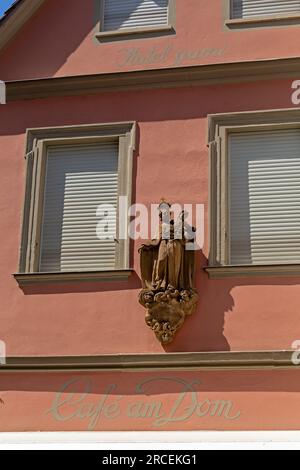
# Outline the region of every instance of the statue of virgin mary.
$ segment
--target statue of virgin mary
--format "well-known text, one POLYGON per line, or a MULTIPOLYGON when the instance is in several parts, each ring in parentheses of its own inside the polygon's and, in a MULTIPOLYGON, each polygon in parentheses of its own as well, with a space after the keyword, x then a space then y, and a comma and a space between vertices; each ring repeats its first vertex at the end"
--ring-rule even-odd
POLYGON ((170 211, 170 205, 163 201, 159 206, 159 234, 158 238, 142 245, 139 251, 141 258, 141 272, 143 287, 155 291, 159 291, 168 289, 179 290, 184 290, 193 289, 194 279, 194 251, 186 250, 186 244, 192 242, 196 230, 185 223, 186 212, 182 212, 176 222, 171 218, 170 211))

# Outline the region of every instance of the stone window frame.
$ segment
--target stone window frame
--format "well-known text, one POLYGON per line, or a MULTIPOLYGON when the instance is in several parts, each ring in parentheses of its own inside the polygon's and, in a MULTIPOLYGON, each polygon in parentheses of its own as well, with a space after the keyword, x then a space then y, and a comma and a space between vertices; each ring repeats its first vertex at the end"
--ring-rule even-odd
POLYGON ((259 16, 251 18, 232 18, 231 11, 232 13, 232 4, 233 0, 223 0, 223 8, 224 12, 225 24, 226 28, 239 30, 240 29, 262 28, 265 27, 275 27, 282 26, 280 27, 291 26, 296 26, 300 24, 300 13, 292 14, 268 16, 259 16))
POLYGON ((49 146, 99 143, 110 140, 119 140, 118 187, 118 196, 128 196, 128 207, 132 202, 132 185, 133 159, 136 146, 136 122, 123 122, 121 123, 93 124, 85 125, 27 129, 25 157, 26 163, 26 177, 21 241, 19 271, 14 276, 20 285, 54 282, 94 281, 103 280, 127 280, 133 271, 130 267, 130 242, 129 237, 125 240, 116 240, 116 265, 114 270, 107 270, 66 272, 58 272, 52 273, 39 272, 43 207, 47 153, 49 146))
POLYGON ((237 265, 229 264, 229 202, 228 179, 228 135, 234 133, 269 130, 300 129, 300 109, 291 108, 261 111, 242 112, 208 115, 208 141, 210 165, 209 227, 210 249, 208 266, 205 270, 211 278, 218 279, 226 277, 277 276, 300 276, 300 264, 295 264, 237 265))
POLYGON ((96 29, 95 38, 101 42, 112 41, 116 41, 132 39, 139 39, 155 37, 167 35, 175 33, 176 15, 176 0, 169 0, 168 24, 159 26, 150 26, 133 28, 129 28, 121 30, 104 31, 103 27, 104 21, 104 4, 105 0, 95 0, 96 29))

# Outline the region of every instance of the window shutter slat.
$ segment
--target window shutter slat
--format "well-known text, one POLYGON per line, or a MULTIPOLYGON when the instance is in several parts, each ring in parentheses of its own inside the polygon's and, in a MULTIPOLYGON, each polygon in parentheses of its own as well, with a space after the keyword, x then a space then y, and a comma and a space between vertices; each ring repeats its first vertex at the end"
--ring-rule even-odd
POLYGON ((232 18, 244 18, 272 16, 282 15, 295 14, 300 12, 300 0, 233 0, 232 3, 232 13, 231 11, 232 18))
MULTIPOLYGON (((109 143, 71 146, 51 147, 48 152, 47 161, 43 222, 42 229, 41 256, 40 268, 41 272, 48 272, 115 269, 115 240, 99 240, 96 233, 97 223, 96 211, 99 204, 111 204, 117 208, 118 190, 118 142, 109 142, 109 143)), ((111 231, 114 236, 116 225, 115 216, 109 217, 111 231)))
POLYGON ((300 130, 284 130, 282 131, 253 132, 238 134, 230 134, 229 139, 229 175, 230 197, 230 242, 231 264, 269 264, 300 263, 300 130))
POLYGON ((105 0, 104 13, 104 31, 123 30, 121 29, 166 25, 168 22, 168 0, 105 0))

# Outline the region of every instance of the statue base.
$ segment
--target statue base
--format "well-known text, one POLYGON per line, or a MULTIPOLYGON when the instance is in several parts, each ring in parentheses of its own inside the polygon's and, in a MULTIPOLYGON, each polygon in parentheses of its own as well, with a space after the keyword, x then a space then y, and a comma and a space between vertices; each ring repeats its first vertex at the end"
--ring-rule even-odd
POLYGON ((198 301, 198 296, 195 290, 191 289, 179 290, 174 289, 171 285, 165 290, 160 290, 156 291, 147 289, 144 289, 140 292, 139 299, 140 304, 144 306, 147 310, 146 318, 145 319, 146 323, 154 332, 158 340, 164 345, 171 343, 174 339, 177 332, 182 326, 187 316, 190 316, 196 309, 198 301))

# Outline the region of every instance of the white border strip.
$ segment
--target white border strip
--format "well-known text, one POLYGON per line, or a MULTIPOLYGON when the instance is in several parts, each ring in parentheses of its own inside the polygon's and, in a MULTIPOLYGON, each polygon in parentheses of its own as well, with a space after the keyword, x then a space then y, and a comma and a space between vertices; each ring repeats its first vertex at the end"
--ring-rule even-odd
POLYGON ((193 431, 189 432, 180 431, 176 432, 76 432, 0 433, 0 449, 68 449, 97 450, 137 450, 152 449, 161 450, 166 449, 179 451, 185 449, 295 449, 300 449, 300 431, 223 431, 193 431))

